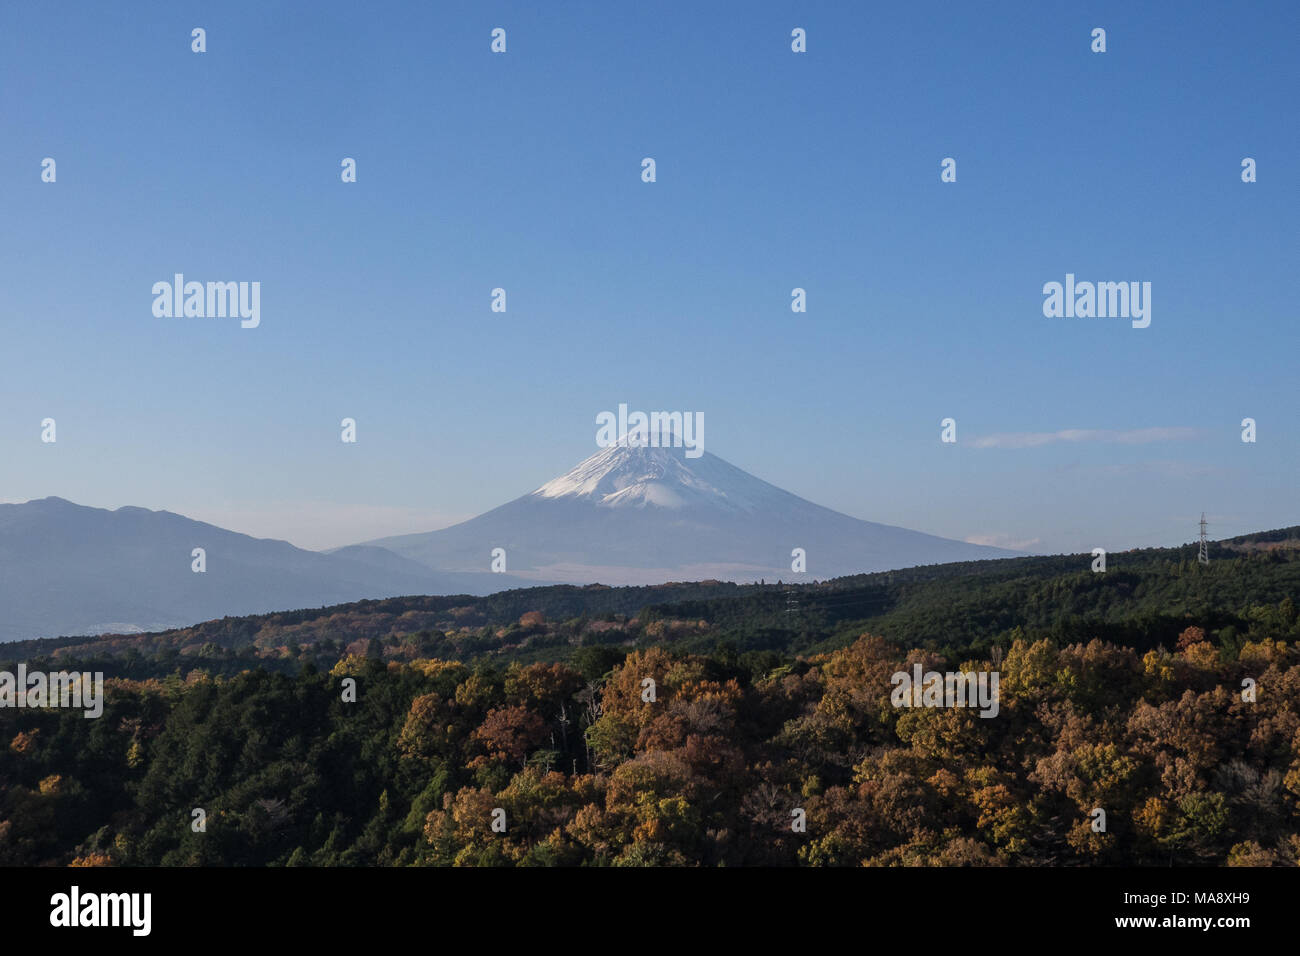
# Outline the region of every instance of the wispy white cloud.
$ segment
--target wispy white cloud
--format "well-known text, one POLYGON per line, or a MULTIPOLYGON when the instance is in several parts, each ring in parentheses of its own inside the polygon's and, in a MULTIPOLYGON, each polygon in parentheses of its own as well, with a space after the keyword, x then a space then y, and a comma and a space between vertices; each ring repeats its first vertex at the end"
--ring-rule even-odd
POLYGON ((1170 441, 1188 440, 1199 437, 1198 429, 1186 427, 1153 427, 1149 428, 1126 430, 1087 429, 1068 429, 1052 432, 999 433, 975 438, 971 443, 976 448, 1028 448, 1063 442, 1071 443, 1098 442, 1136 445, 1170 441))

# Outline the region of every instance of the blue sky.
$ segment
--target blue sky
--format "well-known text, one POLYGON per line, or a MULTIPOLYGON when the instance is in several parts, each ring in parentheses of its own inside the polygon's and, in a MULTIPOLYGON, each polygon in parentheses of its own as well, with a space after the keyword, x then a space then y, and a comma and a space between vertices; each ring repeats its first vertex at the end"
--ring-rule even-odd
POLYGON ((1068 3, 866 5, 821 3, 259 4, 7 4, 0 13, 0 332, 0 500, 60 496, 95 506, 164 508, 245 532, 318 548, 448 524, 530 491, 595 451, 595 414, 618 406, 704 412, 707 450, 808 499, 868 520, 1045 552, 1182 543, 1206 510, 1216 536, 1300 523, 1295 324, 1298 4, 1068 3), (261 281, 261 327, 245 330, 234 319, 154 318, 151 286, 179 271, 191 279, 261 281), (1043 317, 1043 283, 1078 279, 1152 282, 1152 323, 1043 317), (1093 430, 1082 439, 1031 444, 987 436, 1093 430), (339 442, 339 419, 358 420, 358 444, 339 442), (939 421, 957 419, 958 444, 941 444, 939 421), (507 54, 488 51, 493 27, 507 29, 507 54), (57 419, 57 444, 39 442, 42 418, 57 419), (357 159, 358 182, 340 182, 341 158, 357 159), (808 53, 790 52, 792 28, 807 29, 808 53), (957 159, 958 182, 940 183, 942 158, 957 159), (793 287, 807 289, 808 313, 790 312, 793 287), (1257 159, 1258 183, 1241 183, 1240 161, 1257 159), (507 289, 508 312, 489 311, 492 288, 507 289), (1090 30, 1107 29, 1107 53, 1090 52, 1090 30), (207 29, 207 53, 190 52, 194 26, 207 29), (1245 416, 1258 420, 1258 442, 1240 442, 1245 416), (657 183, 640 181, 644 156, 656 158, 657 183), (57 183, 40 182, 45 156, 57 160, 57 183))

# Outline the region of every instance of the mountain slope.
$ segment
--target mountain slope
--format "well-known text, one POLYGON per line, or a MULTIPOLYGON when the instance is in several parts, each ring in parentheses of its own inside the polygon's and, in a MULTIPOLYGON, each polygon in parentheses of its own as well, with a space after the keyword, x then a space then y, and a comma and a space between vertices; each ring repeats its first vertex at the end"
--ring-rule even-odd
POLYGON ((681 447, 607 447, 531 493, 463 523, 434 532, 384 538, 371 543, 437 570, 485 570, 492 548, 505 548, 509 573, 522 577, 574 583, 627 585, 710 578, 740 581, 803 577, 791 571, 793 548, 807 552, 807 578, 822 578, 920 565, 1013 556, 1015 552, 956 541, 895 527, 856 519, 810 502, 755 477, 708 452, 692 460, 681 447))
POLYGON ((0 506, 0 641, 62 635, 155 630, 230 615, 319 606, 360 599, 431 593, 486 593, 520 584, 499 574, 448 575, 432 573, 428 568, 377 548, 352 548, 330 555, 302 550, 284 541, 257 539, 167 512, 125 507, 112 511, 81 506, 57 497, 0 506), (193 548, 206 551, 206 572, 191 571, 193 548))

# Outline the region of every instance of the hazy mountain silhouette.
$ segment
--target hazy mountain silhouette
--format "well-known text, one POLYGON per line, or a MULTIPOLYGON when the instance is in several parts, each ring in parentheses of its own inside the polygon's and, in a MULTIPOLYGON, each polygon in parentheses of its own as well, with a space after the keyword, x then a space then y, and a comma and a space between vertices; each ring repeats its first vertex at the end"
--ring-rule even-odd
POLYGON ((967 543, 853 518, 810 502, 759 479, 709 453, 690 459, 681 447, 631 447, 622 445, 606 448, 535 491, 460 524, 434 532, 387 537, 369 543, 441 571, 487 570, 492 548, 505 548, 509 574, 549 581, 629 585, 712 578, 737 581, 823 578, 912 566, 1014 556, 1017 552, 967 543), (806 551, 806 574, 792 574, 792 550, 806 551))
POLYGON ((300 549, 284 541, 254 538, 168 512, 129 507, 110 510, 87 507, 54 497, 0 507, 0 640, 156 629, 187 625, 222 616, 324 606, 360 599, 419 594, 484 594, 527 583, 499 574, 441 574, 380 548, 350 547, 329 555, 300 549), (193 548, 206 550, 206 573, 191 571, 193 548))

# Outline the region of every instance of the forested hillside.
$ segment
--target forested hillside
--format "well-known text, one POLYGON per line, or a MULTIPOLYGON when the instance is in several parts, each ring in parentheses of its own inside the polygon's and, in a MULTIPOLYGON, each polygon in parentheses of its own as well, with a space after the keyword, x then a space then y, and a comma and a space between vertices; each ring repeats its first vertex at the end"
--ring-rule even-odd
POLYGON ((840 648, 870 631, 897 643, 955 653, 1005 644, 1019 629, 1064 643, 1101 638, 1143 649, 1172 645, 1189 622, 1208 628, 1215 640, 1237 646, 1263 623, 1276 627, 1275 608, 1283 599, 1300 597, 1299 526, 1212 544, 1210 565, 1197 565, 1195 546, 1112 553, 1105 573, 1091 572, 1091 555, 1037 557, 931 566, 804 584, 773 582, 758 585, 706 582, 641 587, 565 586, 510 590, 488 596, 406 597, 219 620, 156 634, 54 639, 0 644, 0 658, 56 668, 71 660, 115 676, 158 677, 200 669, 212 674, 233 674, 251 666, 293 673, 308 659, 324 670, 348 653, 403 660, 428 657, 466 662, 560 661, 582 646, 665 647, 705 654, 719 648, 789 655, 840 648))
POLYGON ((215 622, 167 634, 7 645, 0 653, 33 668, 103 670, 110 676, 102 718, 56 709, 0 709, 0 864, 420 865, 1293 864, 1300 858, 1300 550, 1275 545, 1297 537, 1288 531, 1215 546, 1209 566, 1197 565, 1192 548, 1111 554, 1105 574, 1091 573, 1087 555, 931 567, 802 586, 677 585, 654 589, 543 588, 478 598, 407 598, 215 622), (895 707, 890 676, 918 664, 925 670, 995 671, 1001 677, 997 716, 962 707, 895 707))

